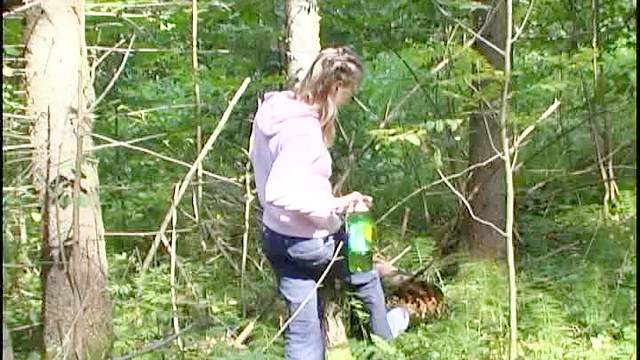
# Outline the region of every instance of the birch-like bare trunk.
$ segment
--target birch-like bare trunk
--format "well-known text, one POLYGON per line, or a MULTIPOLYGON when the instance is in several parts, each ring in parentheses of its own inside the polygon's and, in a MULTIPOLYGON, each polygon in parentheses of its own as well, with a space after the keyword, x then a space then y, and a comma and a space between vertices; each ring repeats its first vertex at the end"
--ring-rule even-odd
POLYGON ((91 137, 92 119, 88 111, 94 98, 92 86, 89 81, 84 28, 84 1, 80 0, 45 1, 29 10, 25 26, 26 61, 27 115, 34 119, 30 138, 34 148, 33 181, 39 192, 43 226, 42 267, 43 285, 42 318, 44 330, 44 358, 104 359, 109 357, 112 343, 111 304, 107 291, 107 263, 98 190, 99 185, 96 161, 85 151, 92 147, 91 137))
MULTIPOLYGON (((286 42, 287 66, 288 79, 291 84, 296 84, 303 79, 313 63, 321 48, 319 35, 320 23, 317 0, 285 0, 285 21, 287 38, 286 42)), ((347 344, 346 330, 340 314, 340 308, 336 302, 340 292, 336 287, 335 281, 329 279, 336 279, 332 275, 319 291, 320 296, 323 300, 324 306, 323 329, 329 357, 331 349, 347 344)))
POLYGON ((3 341, 2 345, 3 349, 2 354, 2 359, 5 360, 12 360, 14 359, 13 355, 13 351, 10 332, 6 325, 7 324, 3 321, 2 325, 3 327, 3 341))
POLYGON ((608 216, 612 207, 617 203, 617 199, 619 192, 613 168, 613 156, 609 156, 612 151, 612 135, 611 120, 608 112, 602 116, 602 130, 598 120, 601 106, 603 105, 605 81, 603 81, 599 62, 600 54, 598 40, 599 17, 598 16, 599 4, 598 0, 591 0, 592 23, 592 44, 593 55, 592 60, 593 82, 593 96, 592 100, 589 104, 589 111, 588 118, 590 126, 589 128, 592 141, 594 145, 595 160, 599 170, 604 189, 603 205, 605 213, 608 216))
MULTIPOLYGON (((471 206, 476 216, 499 226, 505 223, 505 188, 504 165, 503 161, 494 161, 488 166, 480 167, 474 170, 467 185, 467 195, 471 206)), ((500 106, 500 98, 498 94, 494 98, 486 99, 487 103, 479 103, 478 110, 470 117, 469 136, 469 166, 473 165, 484 161, 500 152, 500 141, 501 137, 498 113, 500 106)), ((496 259, 505 257, 504 238, 497 232, 488 226, 478 222, 467 216, 464 222, 463 230, 468 242, 470 254, 473 258, 486 259, 496 259)), ((486 39, 501 49, 505 49, 507 23, 506 18, 505 1, 496 0, 494 13, 481 34, 486 39)), ((504 56, 493 49, 481 40, 476 40, 475 47, 488 61, 497 70, 504 70, 505 63, 504 56)), ((489 11, 484 11, 478 19, 478 29, 482 26, 489 11)), ((478 88, 484 88, 489 84, 479 83, 478 88)))
POLYGON ((285 0, 285 17, 287 40, 286 39, 287 70, 288 78, 294 83, 299 82, 306 74, 321 49, 319 36, 320 22, 317 0, 285 0))

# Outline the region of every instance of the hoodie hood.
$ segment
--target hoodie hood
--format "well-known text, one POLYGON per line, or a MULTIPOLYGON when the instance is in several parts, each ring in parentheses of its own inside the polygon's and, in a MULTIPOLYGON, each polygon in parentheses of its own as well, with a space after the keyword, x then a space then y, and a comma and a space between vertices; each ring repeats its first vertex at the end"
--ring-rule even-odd
POLYGON ((262 103, 259 107, 254 120, 256 126, 266 137, 271 137, 277 133, 282 127, 286 126, 291 121, 295 121, 302 117, 307 118, 309 117, 318 118, 318 113, 309 105, 296 99, 293 91, 274 91, 265 94, 262 103))

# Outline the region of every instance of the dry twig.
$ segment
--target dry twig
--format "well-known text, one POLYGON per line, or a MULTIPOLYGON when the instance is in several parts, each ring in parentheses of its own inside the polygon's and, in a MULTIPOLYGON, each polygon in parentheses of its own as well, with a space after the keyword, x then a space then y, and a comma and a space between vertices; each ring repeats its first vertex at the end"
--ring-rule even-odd
POLYGON ((152 246, 143 263, 141 271, 144 273, 149 266, 161 240, 169 249, 169 245, 161 234, 163 234, 167 227, 171 217, 171 211, 173 211, 184 194, 196 170, 198 165, 204 158, 212 147, 225 125, 229 118, 231 113, 237 102, 248 86, 251 79, 247 77, 236 92, 229 105, 223 114, 221 119, 211 135, 205 144, 202 150, 192 165, 182 181, 179 190, 177 200, 172 203, 160 227, 159 233, 154 240, 152 246))
MULTIPOLYGON (((109 142, 116 146, 122 146, 134 150, 140 151, 164 160, 189 168, 191 167, 191 165, 183 161, 175 159, 148 149, 137 146, 130 145, 130 142, 123 142, 118 140, 112 139, 103 135, 93 133, 92 136, 109 142)), ((203 174, 204 174, 218 180, 223 181, 236 186, 240 186, 236 180, 212 173, 208 171, 204 171, 203 174)))
POLYGON ((338 258, 340 251, 343 246, 343 242, 339 242, 337 246, 334 254, 331 260, 311 291, 307 295, 297 308, 296 310, 289 318, 280 328, 277 333, 276 333, 262 350, 264 352, 268 349, 273 342, 278 338, 295 318, 303 309, 306 304, 310 301, 311 297, 315 294, 329 272, 335 262, 338 258))
MULTIPOLYGON (((128 48, 126 51, 122 61, 119 67, 111 80, 107 86, 101 94, 91 105, 87 112, 88 113, 92 113, 100 102, 101 102, 111 89, 119 77, 125 66, 135 39, 136 34, 133 34, 130 41, 128 48)), ((116 50, 110 49, 112 51, 116 50)))
POLYGON ((490 227, 503 236, 506 236, 506 234, 503 230, 499 228, 494 224, 486 220, 480 218, 476 216, 471 207, 469 203, 462 194, 456 190, 438 168, 437 171, 442 180, 449 188, 464 204, 469 212, 470 216, 475 220, 481 223, 490 227))

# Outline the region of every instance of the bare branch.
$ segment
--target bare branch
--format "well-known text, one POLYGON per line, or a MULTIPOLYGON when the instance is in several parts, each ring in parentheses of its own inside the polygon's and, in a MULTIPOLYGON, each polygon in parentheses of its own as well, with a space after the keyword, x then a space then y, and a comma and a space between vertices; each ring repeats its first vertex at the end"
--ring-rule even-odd
MULTIPOLYGON (((176 256, 177 238, 176 228, 177 222, 177 213, 175 208, 174 208, 171 215, 171 224, 172 228, 171 233, 170 262, 170 288, 172 308, 172 322, 175 335, 178 335, 177 342, 179 349, 183 351, 183 346, 182 339, 178 336, 181 332, 179 323, 177 305, 177 298, 175 282, 176 272, 176 264, 177 254, 176 256)), ((180 183, 175 184, 173 198, 175 202, 178 195, 178 190, 180 183)))
POLYGON ((92 113, 100 102, 101 102, 111 89, 119 77, 125 66, 133 44, 136 35, 133 34, 130 41, 127 51, 124 56, 122 61, 114 76, 100 96, 92 103, 87 113, 92 113))
POLYGON ((161 106, 144 109, 136 110, 125 113, 123 114, 127 116, 132 116, 144 114, 150 112, 160 111, 174 109, 178 109, 191 108, 195 106, 194 104, 179 104, 175 105, 171 105, 161 106))
POLYGON ((476 39, 480 40, 499 54, 505 57, 505 52, 497 46, 485 38, 481 34, 480 36, 481 31, 477 32, 470 28, 460 21, 455 18, 448 12, 441 7, 438 3, 434 1, 435 5, 442 14, 453 21, 465 30, 473 35, 474 35, 474 41, 476 39))
POLYGON ((501 156, 502 159, 502 154, 497 148, 495 145, 494 141, 489 128, 488 122, 485 115, 483 114, 482 113, 483 122, 485 126, 485 131, 486 129, 487 136, 490 142, 490 144, 495 153, 501 156))
MULTIPOLYGON (((244 216, 244 230, 242 240, 242 251, 241 274, 241 296, 243 316, 246 316, 245 280, 245 276, 248 253, 251 210, 251 204, 254 199, 251 189, 251 163, 248 159, 245 164, 245 173, 244 177, 245 183, 245 193, 244 216)), ((248 147, 249 154, 252 150, 253 145, 250 139, 248 147)))
POLYGON ((342 241, 337 244, 334 255, 331 260, 311 291, 307 295, 297 308, 296 310, 289 318, 280 328, 277 333, 276 333, 262 350, 264 353, 270 346, 283 332, 289 325, 298 315, 303 309, 306 304, 308 303, 312 296, 316 294, 317 290, 320 286, 329 272, 335 262, 338 258, 340 251, 344 245, 342 241))
POLYGON ((523 140, 534 130, 536 126, 547 118, 558 108, 561 103, 558 99, 555 99, 554 103, 548 107, 546 111, 532 124, 527 127, 524 131, 515 138, 513 147, 514 157, 512 161, 511 166, 514 172, 518 171, 521 165, 517 165, 517 159, 519 147, 520 147, 523 140))
POLYGON ((88 17, 105 17, 126 18, 147 18, 148 16, 149 15, 143 14, 122 13, 118 12, 105 12, 89 11, 84 14, 88 17))
POLYGON ((10 113, 4 113, 2 114, 3 118, 12 118, 22 120, 30 120, 28 121, 34 120, 34 117, 30 116, 23 115, 10 113))
MULTIPOLYGON (((376 220, 376 224, 382 221, 391 213, 411 198, 419 193, 444 182, 442 178, 429 184, 423 186, 415 190, 397 203, 384 213, 381 217, 376 220)), ((450 180, 461 176, 477 168, 481 167, 486 166, 497 159, 502 157, 499 155, 495 155, 482 162, 474 164, 462 171, 453 175, 448 176, 446 179, 450 180)))
MULTIPOLYGON (((135 237, 154 236, 159 233, 156 231, 143 231, 135 232, 113 231, 110 232, 108 231, 104 233, 104 236, 115 237, 115 236, 126 237, 135 237)), ((184 228, 182 229, 175 229, 175 233, 186 233, 190 232, 194 230, 194 228, 184 228)), ((169 232, 170 230, 165 231, 169 232)))
POLYGON ((122 144, 127 144, 129 145, 140 142, 165 136, 167 134, 163 133, 159 133, 161 134, 150 135, 135 139, 120 143, 121 142, 115 142, 115 141, 108 144, 99 145, 85 150, 85 152, 97 151, 102 149, 115 147, 122 146, 122 144))
POLYGON ((152 352, 174 341, 174 340, 194 327, 194 323, 184 328, 179 334, 174 334, 158 341, 152 343, 141 350, 132 354, 130 354, 118 357, 114 357, 113 360, 129 360, 142 355, 148 353, 152 352))
POLYGON ((3 13, 3 18, 7 18, 8 17, 24 11, 34 6, 38 5, 43 1, 39 0, 35 0, 37 1, 28 2, 25 4, 10 11, 6 12, 3 13))
MULTIPOLYGON (((491 10, 487 16, 483 24, 477 33, 475 31, 473 37, 463 45, 463 47, 450 57, 445 58, 433 67, 429 72, 432 76, 436 74, 444 68, 453 60, 460 56, 464 51, 471 47, 478 38, 480 33, 482 33, 496 12, 494 6, 491 10)), ((407 99, 417 92, 421 85, 417 84, 411 89, 401 101, 394 109, 389 116, 390 119, 395 113, 403 104, 407 99)), ((463 25, 458 24, 459 27, 463 25)))
MULTIPOLYGON (((112 51, 120 53, 125 53, 129 52, 134 53, 138 52, 145 53, 169 52, 174 53, 190 53, 192 50, 182 49, 172 49, 150 48, 138 48, 129 50, 123 49, 116 49, 112 51)), ((197 53, 200 54, 228 54, 231 52, 227 49, 213 49, 211 50, 198 50, 197 53)), ((91 50, 106 51, 111 51, 113 47, 103 46, 87 46, 87 49, 91 50)))
POLYGON ((217 126, 205 144, 202 150, 192 165, 182 181, 178 194, 177 201, 173 201, 160 228, 159 233, 156 237, 152 246, 143 263, 141 271, 143 274, 149 266, 154 255, 161 240, 167 246, 166 241, 162 235, 166 229, 171 218, 171 213, 184 194, 198 166, 207 154, 224 127, 229 118, 231 113, 237 102, 248 86, 250 78, 246 77, 240 87, 235 94, 217 126))
POLYGON ((511 41, 512 43, 516 41, 522 33, 524 29, 528 19, 532 11, 534 3, 534 0, 530 0, 530 3, 524 18, 521 24, 517 29, 515 35, 511 41))
POLYGON ((437 171, 442 180, 449 188, 464 204, 469 212, 470 216, 475 220, 480 223, 486 225, 490 227, 504 237, 507 235, 503 230, 499 228, 494 224, 486 220, 480 218, 475 215, 469 203, 462 194, 461 194, 452 186, 439 169, 437 171))
POLYGON ((370 109, 355 96, 353 98, 360 108, 364 110, 365 112, 372 116, 372 118, 376 119, 378 118, 377 114, 373 113, 370 109))
MULTIPOLYGON (((192 166, 190 164, 153 151, 142 147, 131 145, 129 143, 116 140, 99 134, 93 133, 92 136, 110 142, 116 146, 122 146, 134 150, 140 151, 164 160, 177 164, 181 165, 188 168, 192 166)), ((236 186, 240 186, 236 180, 212 173, 208 171, 205 171, 202 173, 218 180, 223 181, 236 186)))
POLYGON ((3 146, 2 149, 3 153, 5 151, 9 151, 23 149, 33 149, 35 145, 31 144, 20 144, 18 145, 11 145, 3 146))
POLYGON ((410 246, 405 247, 405 249, 395 257, 389 261, 389 265, 393 265, 392 266, 399 260, 408 252, 410 251, 412 246, 408 245, 410 246))
POLYGON ((91 83, 93 83, 93 80, 95 76, 95 72, 97 68, 102 62, 107 57, 119 48, 119 46, 123 44, 125 42, 125 38, 116 43, 111 49, 100 56, 100 57, 95 60, 91 66, 91 79, 92 79, 91 83))

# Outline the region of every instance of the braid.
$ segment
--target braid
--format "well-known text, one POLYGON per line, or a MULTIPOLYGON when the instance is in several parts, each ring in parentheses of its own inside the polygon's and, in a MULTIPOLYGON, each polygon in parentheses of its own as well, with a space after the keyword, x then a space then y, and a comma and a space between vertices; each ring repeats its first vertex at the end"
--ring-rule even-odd
POLYGON ((348 47, 332 47, 323 49, 316 58, 304 79, 293 89, 298 98, 317 108, 320 114, 320 121, 326 143, 330 144, 333 138, 334 128, 334 122, 338 111, 335 98, 338 89, 347 89, 353 91, 361 79, 363 71, 362 64, 353 50, 348 47))

